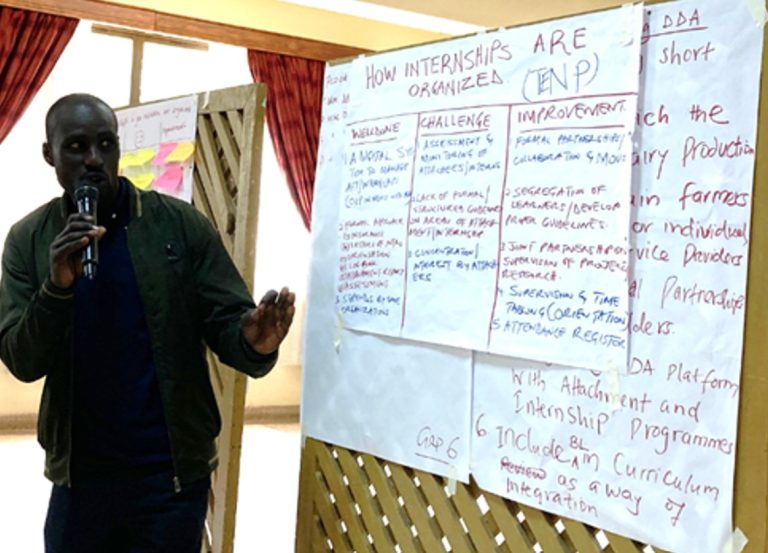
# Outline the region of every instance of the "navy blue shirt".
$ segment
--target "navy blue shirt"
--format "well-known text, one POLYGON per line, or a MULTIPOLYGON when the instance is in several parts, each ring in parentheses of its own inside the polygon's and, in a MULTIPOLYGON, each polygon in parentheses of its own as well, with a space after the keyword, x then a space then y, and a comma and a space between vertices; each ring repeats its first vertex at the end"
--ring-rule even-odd
POLYGON ((130 209, 126 182, 120 182, 121 189, 112 218, 97 222, 108 230, 99 242, 99 264, 94 281, 79 277, 75 285, 74 348, 75 363, 73 429, 73 481, 86 479, 90 476, 139 472, 146 473, 168 470, 172 465, 169 437, 165 421, 146 318, 127 244, 127 226, 130 219, 130 209))

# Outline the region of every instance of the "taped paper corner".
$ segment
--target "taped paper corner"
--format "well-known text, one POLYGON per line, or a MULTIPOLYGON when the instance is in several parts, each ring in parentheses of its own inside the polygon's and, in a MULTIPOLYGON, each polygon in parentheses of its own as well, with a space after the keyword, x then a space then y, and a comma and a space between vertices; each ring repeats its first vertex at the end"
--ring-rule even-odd
POLYGON ((344 323, 341 313, 337 310, 336 317, 336 323, 334 339, 334 348, 337 354, 340 352, 344 323))
POLYGON ((757 26, 761 27, 765 25, 766 21, 768 21, 768 14, 765 8, 764 0, 745 0, 746 2, 747 8, 752 16, 757 26))
POLYGON ((748 543, 748 539, 741 529, 737 527, 723 546, 722 553, 741 553, 748 543))
POLYGON ((620 409, 621 405, 620 396, 620 379, 618 366, 612 362, 610 362, 607 367, 606 376, 610 397, 610 409, 615 412, 620 409))
POLYGON ((447 484, 448 489, 449 497, 455 496, 456 492, 458 476, 458 472, 454 465, 449 465, 448 469, 447 484))
POLYGON ((621 6, 623 20, 622 31, 622 45, 627 46, 631 45, 633 43, 635 31, 635 19, 636 15, 635 8, 635 4, 631 3, 626 3, 621 6))

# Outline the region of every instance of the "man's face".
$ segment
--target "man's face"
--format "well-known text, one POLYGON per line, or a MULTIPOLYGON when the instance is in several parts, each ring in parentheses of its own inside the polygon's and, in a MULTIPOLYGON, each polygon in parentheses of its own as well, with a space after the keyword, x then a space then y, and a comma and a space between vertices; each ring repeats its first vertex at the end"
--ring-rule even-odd
POLYGON ((117 195, 118 185, 117 176, 120 154, 116 123, 112 112, 106 107, 97 103, 85 101, 62 107, 55 115, 49 141, 43 145, 43 156, 49 164, 55 167, 58 181, 71 198, 74 198, 74 190, 85 181, 99 189, 99 200, 102 206, 110 206, 117 195))

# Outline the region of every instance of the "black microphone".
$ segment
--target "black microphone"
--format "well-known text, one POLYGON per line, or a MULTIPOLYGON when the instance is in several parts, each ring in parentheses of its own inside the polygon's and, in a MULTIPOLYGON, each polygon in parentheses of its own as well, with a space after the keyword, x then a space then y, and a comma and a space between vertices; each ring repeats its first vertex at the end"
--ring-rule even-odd
MULTIPOLYGON (((99 193, 97 188, 87 183, 87 181, 80 184, 75 190, 75 197, 78 213, 93 216, 93 225, 97 224, 96 218, 97 212, 98 197, 99 193)), ((92 281, 95 277, 98 264, 98 244, 96 238, 90 238, 88 244, 83 251, 82 256, 84 275, 92 281)))

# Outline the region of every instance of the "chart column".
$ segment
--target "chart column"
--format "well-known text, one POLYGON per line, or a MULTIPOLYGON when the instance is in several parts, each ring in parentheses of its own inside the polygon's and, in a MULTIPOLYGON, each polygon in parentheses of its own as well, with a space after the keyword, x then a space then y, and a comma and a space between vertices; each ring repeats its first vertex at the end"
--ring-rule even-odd
POLYGON ((341 183, 343 189, 339 219, 340 247, 336 278, 336 306, 347 327, 393 334, 399 333, 402 319, 403 299, 405 288, 405 265, 408 210, 415 148, 417 116, 402 116, 352 123, 347 126, 345 140, 345 160, 341 183))
POLYGON ((445 343, 472 349, 484 348, 487 337, 488 315, 492 307, 498 260, 501 204, 506 168, 507 137, 509 132, 509 106, 489 106, 422 113, 419 118, 414 181, 408 225, 408 252, 406 298, 403 323, 404 334, 413 339, 445 343))
POLYGON ((628 233, 631 192, 632 123, 637 95, 632 92, 567 98, 519 105, 512 109, 508 176, 503 207, 500 251, 500 266, 496 306, 491 322, 489 349, 493 352, 600 370, 612 367, 623 370, 626 365, 629 256, 628 233))

